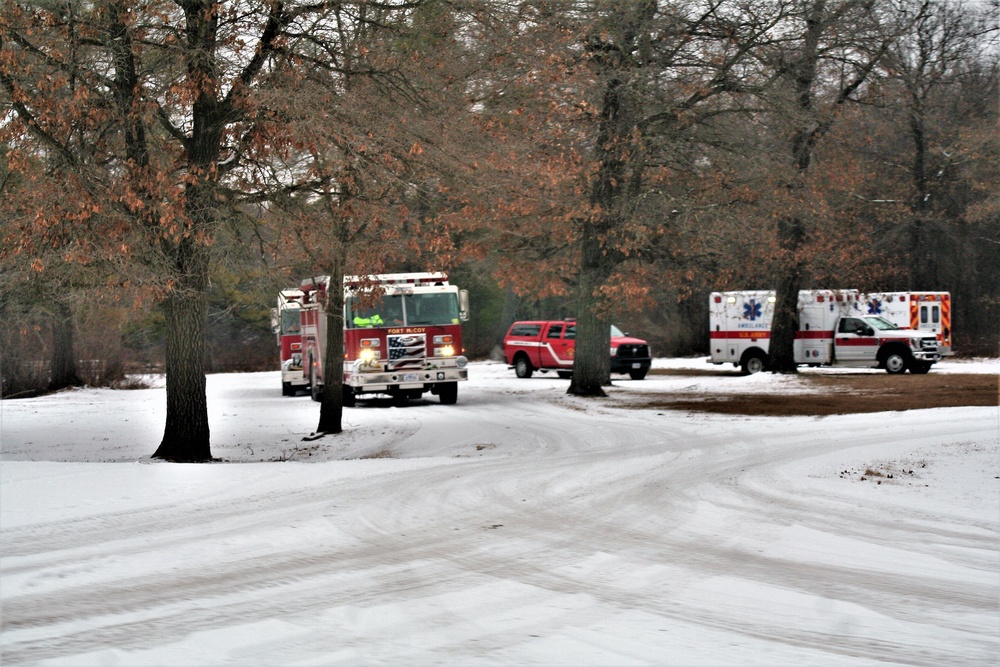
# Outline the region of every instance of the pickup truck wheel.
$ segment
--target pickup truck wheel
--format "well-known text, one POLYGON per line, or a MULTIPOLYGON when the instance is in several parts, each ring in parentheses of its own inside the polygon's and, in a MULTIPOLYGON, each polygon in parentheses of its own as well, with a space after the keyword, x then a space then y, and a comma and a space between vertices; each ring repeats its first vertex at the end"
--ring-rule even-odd
POLYGON ((356 403, 356 396, 352 388, 347 385, 342 385, 342 390, 341 403, 343 407, 355 407, 356 403))
POLYGON ((639 370, 633 370, 629 371, 629 375, 632 380, 640 380, 644 379, 647 374, 648 369, 641 369, 639 370))
POLYGON ((534 370, 526 357, 522 355, 515 360, 515 370, 517 378, 530 378, 534 370))
POLYGON ((766 359, 760 352, 750 352, 741 360, 741 370, 744 375, 749 375, 764 371, 766 368, 766 359))
POLYGON ((290 382, 282 382, 282 396, 293 396, 295 393, 290 382))
POLYGON ((892 350, 884 355, 883 365, 888 374, 902 374, 907 370, 908 364, 908 360, 904 353, 896 350, 892 350))

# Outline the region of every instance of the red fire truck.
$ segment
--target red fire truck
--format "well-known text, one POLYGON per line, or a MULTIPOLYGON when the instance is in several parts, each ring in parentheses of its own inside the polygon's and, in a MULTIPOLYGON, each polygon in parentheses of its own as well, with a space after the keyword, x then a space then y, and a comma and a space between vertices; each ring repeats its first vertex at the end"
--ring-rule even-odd
MULTIPOLYGON (((415 399, 428 391, 438 396, 443 404, 457 403, 458 382, 467 380, 467 358, 463 356, 461 322, 468 319, 468 293, 449 283, 446 273, 430 272, 345 277, 343 374, 343 405, 351 407, 358 398, 387 394, 397 400, 415 399)), ((304 352, 312 398, 320 401, 325 380, 323 376, 326 342, 325 292, 329 289, 329 276, 303 280, 304 303, 301 311, 304 352)))
POLYGON ((277 307, 271 310, 272 331, 277 335, 277 342, 280 352, 280 360, 282 391, 283 396, 293 396, 299 389, 308 387, 308 381, 303 371, 303 363, 300 311, 304 294, 300 289, 286 289, 280 291, 277 298, 277 307))

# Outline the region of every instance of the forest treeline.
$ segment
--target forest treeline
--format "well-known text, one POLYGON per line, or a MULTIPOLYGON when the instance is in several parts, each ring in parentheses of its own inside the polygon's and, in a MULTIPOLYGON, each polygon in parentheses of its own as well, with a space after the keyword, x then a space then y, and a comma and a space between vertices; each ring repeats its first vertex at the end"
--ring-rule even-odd
POLYGON ((127 370, 167 370, 167 424, 158 455, 178 460, 210 459, 204 372, 276 367, 267 313, 278 291, 310 276, 444 269, 473 296, 465 343, 472 358, 486 358, 515 317, 577 317, 580 340, 571 392, 597 396, 607 376, 608 322, 649 340, 657 357, 706 353, 708 292, 744 288, 779 290, 774 348, 782 348, 798 288, 951 291, 956 352, 996 356, 1000 326, 1000 169, 998 7, 995 3, 930 0, 375 0, 350 2, 278 0, 11 0, 0 7, 0 358, 4 397, 77 384, 122 382, 127 370))

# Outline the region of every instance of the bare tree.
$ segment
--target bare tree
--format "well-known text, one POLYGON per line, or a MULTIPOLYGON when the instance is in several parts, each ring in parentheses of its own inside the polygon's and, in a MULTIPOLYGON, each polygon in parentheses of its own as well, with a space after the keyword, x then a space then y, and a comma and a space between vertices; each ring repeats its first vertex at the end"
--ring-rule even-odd
POLYGON ((987 183, 996 181, 998 141, 995 132, 1000 64, 998 50, 1000 7, 994 4, 913 0, 902 4, 912 19, 883 62, 887 81, 874 99, 874 111, 865 119, 882 127, 889 139, 880 146, 877 157, 900 182, 895 194, 910 210, 904 222, 884 232, 888 248, 902 268, 899 288, 952 291, 957 327, 962 333, 964 352, 995 353, 997 321, 1000 317, 1000 292, 994 279, 1000 259, 1000 241, 997 237, 997 193, 987 183))
POLYGON ((777 299, 772 327, 768 366, 773 372, 794 373, 797 368, 794 357, 794 342, 797 325, 797 301, 805 264, 802 251, 814 222, 810 220, 808 191, 803 185, 813 166, 817 145, 830 131, 837 118, 839 108, 854 98, 871 77, 899 34, 899 25, 884 5, 863 0, 797 0, 783 30, 789 37, 760 51, 764 63, 773 72, 776 85, 768 93, 780 136, 787 137, 788 170, 783 179, 787 195, 783 211, 777 211, 777 241, 782 257, 776 279, 777 299))
POLYGON ((960 133, 990 109, 974 103, 961 109, 959 101, 979 97, 984 103, 991 98, 989 76, 978 78, 988 88, 975 90, 976 73, 989 59, 989 39, 997 39, 996 12, 991 15, 985 7, 959 2, 940 2, 936 0, 912 0, 906 6, 913 19, 907 32, 900 38, 887 55, 885 66, 888 79, 883 106, 891 115, 896 108, 904 113, 909 136, 904 164, 908 162, 911 192, 907 198, 912 212, 907 242, 910 264, 924 273, 912 276, 918 283, 933 279, 935 238, 947 233, 935 218, 946 211, 947 203, 947 184, 961 162, 971 158, 960 133))
POLYGON ((284 247, 289 256, 304 258, 315 274, 329 277, 324 299, 326 346, 318 433, 341 433, 345 394, 351 390, 341 384, 343 343, 344 275, 371 275, 386 270, 441 270, 454 260, 453 236, 473 227, 477 221, 448 210, 449 196, 435 196, 436 190, 452 191, 458 201, 464 195, 447 186, 468 169, 461 150, 470 116, 466 91, 465 50, 457 35, 463 20, 458 5, 436 2, 400 4, 367 4, 349 19, 336 10, 340 29, 324 42, 324 57, 311 60, 293 77, 282 82, 272 94, 300 100, 300 104, 285 113, 286 125, 296 138, 280 169, 258 171, 254 187, 266 194, 284 186, 284 196, 272 199, 271 206, 294 236, 295 245, 284 247))
POLYGON ((727 113, 744 113, 739 101, 763 85, 751 59, 786 10, 785 3, 688 0, 664 3, 637 0, 628 2, 521 3, 509 24, 520 28, 509 41, 513 46, 499 71, 483 85, 495 93, 484 101, 486 125, 505 152, 494 153, 494 165, 517 154, 520 170, 506 170, 512 201, 495 207, 500 233, 496 248, 506 256, 501 278, 521 293, 575 295, 578 326, 573 378, 568 391, 581 395, 600 395, 610 380, 608 352, 611 318, 642 302, 651 273, 638 262, 660 238, 667 227, 656 202, 663 202, 678 167, 689 172, 705 155, 696 146, 714 120, 727 113), (517 196, 524 187, 529 196, 517 196))

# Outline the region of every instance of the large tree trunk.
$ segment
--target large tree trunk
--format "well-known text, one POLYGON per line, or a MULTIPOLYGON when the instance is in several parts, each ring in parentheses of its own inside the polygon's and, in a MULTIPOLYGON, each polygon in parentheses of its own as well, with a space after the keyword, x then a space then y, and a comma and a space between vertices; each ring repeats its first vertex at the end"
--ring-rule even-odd
POLYGON ((798 323, 798 294, 802 286, 802 266, 797 254, 804 242, 804 231, 802 223, 798 218, 790 218, 779 223, 778 232, 779 245, 786 256, 776 286, 776 301, 772 323, 768 367, 771 371, 781 373, 797 373, 797 366, 794 356, 794 344, 798 323))
POLYGON ((204 371, 206 299, 203 292, 179 292, 168 297, 164 304, 166 319, 166 377, 167 413, 163 440, 152 457, 180 462, 203 462, 212 460, 207 409, 206 384, 204 371))
POLYGON ((580 271, 579 304, 577 317, 575 351, 572 378, 568 390, 568 394, 586 396, 606 396, 602 386, 610 385, 610 324, 599 316, 595 304, 594 290, 603 280, 604 273, 594 267, 580 271))
POLYGON ((176 251, 178 255, 178 284, 163 303, 166 320, 166 378, 167 410, 164 437, 152 457, 179 462, 204 462, 212 460, 207 405, 205 370, 205 340, 207 301, 205 292, 208 272, 208 248, 189 238, 181 242, 176 251))
POLYGON ((581 232, 581 261, 578 281, 577 327, 573 373, 568 394, 588 396, 606 396, 602 386, 610 385, 610 324, 598 314, 607 310, 601 306, 599 289, 611 272, 618 255, 614 249, 606 246, 608 232, 622 223, 619 216, 628 174, 628 161, 632 156, 629 144, 634 127, 628 109, 626 83, 620 76, 612 75, 606 84, 602 105, 600 128, 596 150, 598 169, 594 179, 590 201, 595 211, 583 221, 581 232))
POLYGON ((344 313, 344 271, 342 262, 335 260, 330 275, 330 280, 326 296, 326 352, 323 362, 324 387, 320 409, 320 416, 316 432, 334 434, 342 432, 343 402, 343 393, 346 389, 343 385, 344 313))
POLYGON ((73 386, 79 386, 83 384, 77 373, 76 361, 74 349, 75 328, 71 308, 64 302, 54 301, 55 315, 52 319, 53 352, 48 390, 54 391, 73 386))
POLYGON ((658 9, 654 0, 640 0, 634 3, 619 3, 605 28, 589 36, 587 44, 599 74, 605 80, 595 154, 597 169, 593 179, 590 200, 592 211, 583 222, 581 264, 578 293, 577 328, 573 375, 568 394, 604 397, 603 386, 610 386, 610 327, 607 298, 600 290, 624 256, 611 237, 613 232, 620 230, 628 220, 629 208, 638 196, 643 178, 643 138, 637 123, 639 109, 636 72, 647 62, 652 20, 658 9))
POLYGON ((922 101, 918 96, 913 96, 910 114, 910 130, 914 147, 912 180, 914 193, 911 205, 912 217, 909 223, 908 273, 907 280, 907 289, 926 289, 935 284, 929 277, 934 273, 933 269, 937 254, 927 247, 924 222, 930 214, 930 188, 927 169, 928 148, 926 138, 926 124, 922 101))
MULTIPOLYGON (((191 108, 191 137, 186 143, 187 177, 182 212, 188 226, 184 235, 167 250, 174 259, 174 285, 165 302, 167 337, 166 357, 167 413, 164 437, 153 457, 182 462, 203 462, 213 460, 211 453, 205 375, 207 296, 209 276, 210 247, 219 218, 219 207, 223 199, 218 187, 216 166, 223 141, 226 103, 217 98, 216 39, 219 26, 219 14, 212 10, 213 4, 180 3, 185 13, 186 31, 191 49, 187 61, 190 77, 200 83, 191 108)), ((140 135, 134 142, 138 146, 146 146, 140 135)), ((170 245, 170 237, 163 241, 170 245)))
MULTIPOLYGON (((809 169, 815 144, 822 133, 814 106, 814 83, 816 79, 819 61, 819 43, 825 23, 826 0, 814 0, 806 9, 802 51, 786 76, 790 76, 797 109, 796 128, 790 138, 789 146, 795 171, 787 188, 794 207, 804 191, 801 181, 809 169)), ((794 355, 794 343, 798 322, 797 311, 798 293, 801 288, 803 267, 799 254, 805 239, 804 220, 794 213, 779 220, 777 231, 777 242, 783 259, 777 277, 775 310, 772 322, 768 364, 769 370, 779 373, 798 373, 794 355)))

